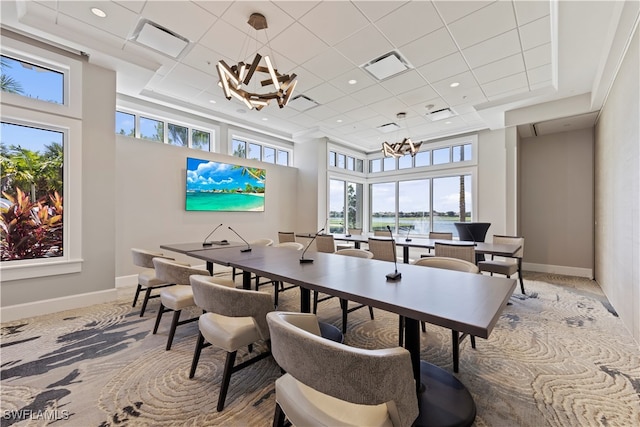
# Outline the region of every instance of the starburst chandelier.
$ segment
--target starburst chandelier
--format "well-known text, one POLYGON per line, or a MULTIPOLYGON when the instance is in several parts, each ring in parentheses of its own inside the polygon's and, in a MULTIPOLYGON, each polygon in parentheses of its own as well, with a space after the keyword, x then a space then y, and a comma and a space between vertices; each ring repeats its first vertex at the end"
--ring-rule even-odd
MULTIPOLYGON (((386 141, 382 143, 382 151, 385 157, 394 157, 398 158, 409 154, 413 157, 418 151, 422 143, 422 142, 417 143, 413 143, 410 137, 405 137, 402 141, 390 144, 386 141)), ((401 112, 396 115, 399 120, 406 118, 406 112, 401 112)))

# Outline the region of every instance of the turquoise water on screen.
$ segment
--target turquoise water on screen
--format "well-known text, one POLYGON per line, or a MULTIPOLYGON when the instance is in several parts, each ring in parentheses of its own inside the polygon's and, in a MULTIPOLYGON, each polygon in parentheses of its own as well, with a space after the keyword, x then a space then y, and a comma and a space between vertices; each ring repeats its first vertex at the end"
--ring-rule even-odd
POLYGON ((186 210, 191 211, 264 211, 264 194, 258 194, 224 193, 195 192, 188 192, 186 195, 186 210))

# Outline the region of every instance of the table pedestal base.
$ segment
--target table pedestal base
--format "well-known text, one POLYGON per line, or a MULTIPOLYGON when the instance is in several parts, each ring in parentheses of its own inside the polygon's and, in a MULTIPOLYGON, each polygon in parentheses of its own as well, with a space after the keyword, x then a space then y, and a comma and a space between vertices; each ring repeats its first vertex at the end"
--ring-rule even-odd
POLYGON ((420 361, 421 379, 424 390, 418 394, 418 400, 420 412, 413 426, 431 427, 466 426, 472 425, 476 416, 476 407, 471 395, 464 385, 452 374, 432 364, 420 361))

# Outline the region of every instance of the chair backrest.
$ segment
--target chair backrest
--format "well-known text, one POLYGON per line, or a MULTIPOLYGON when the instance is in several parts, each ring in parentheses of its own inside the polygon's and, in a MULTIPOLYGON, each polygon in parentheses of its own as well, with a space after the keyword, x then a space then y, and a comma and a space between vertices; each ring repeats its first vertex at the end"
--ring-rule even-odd
POLYGON ((273 241, 272 239, 264 238, 260 238, 262 239, 258 239, 251 241, 250 240, 250 245, 255 246, 272 246, 274 242, 273 241))
POLYGON ((159 257, 164 258, 169 260, 173 260, 173 258, 165 256, 160 252, 154 252, 136 248, 131 249, 133 260, 133 264, 140 267, 147 268, 154 268, 153 262, 153 258, 159 257))
POLYGON ((335 244, 333 235, 318 235, 316 238, 316 248, 318 252, 333 253, 335 252, 335 244))
POLYGON ((346 249, 341 249, 335 252, 337 254, 347 256, 357 257, 370 259, 373 258, 373 253, 369 251, 363 249, 353 248, 344 248, 346 249))
POLYGON ((493 235, 493 243, 498 244, 511 244, 520 245, 520 249, 514 254, 514 258, 522 258, 524 251, 524 237, 516 236, 493 235))
POLYGON ((349 234, 354 235, 362 235, 362 229, 360 228, 351 228, 347 230, 349 234))
POLYGON ((228 317, 252 317, 262 339, 269 339, 269 328, 266 321, 266 316, 268 312, 273 311, 273 303, 271 295, 265 292, 241 289, 223 284, 217 283, 215 277, 203 275, 192 275, 190 278, 190 283, 192 287, 195 304, 207 312, 214 313, 228 317))
POLYGON ((388 230, 374 230, 374 236, 383 237, 392 237, 392 233, 388 230))
POLYGON ((278 238, 279 243, 290 242, 294 242, 296 241, 294 232, 278 232, 278 238))
POLYGON ((435 249, 434 253, 436 257, 445 257, 456 258, 464 260, 469 262, 475 264, 476 260, 475 253, 475 245, 472 243, 450 243, 435 242, 435 249))
POLYGON ((291 249, 300 250, 304 249, 304 245, 302 243, 296 242, 284 242, 277 244, 276 247, 290 248, 291 249))
POLYGON ((189 277, 192 275, 204 275, 209 276, 209 272, 205 269, 195 268, 183 263, 179 263, 174 261, 155 257, 153 261, 156 277, 164 282, 181 285, 189 285, 190 283, 189 277))
POLYGON ((451 240, 453 240, 453 233, 449 232, 429 232, 429 239, 451 240))
POLYGON ((371 350, 355 348, 323 338, 297 325, 303 320, 303 324, 308 325, 309 318, 316 318, 314 314, 302 313, 271 312, 267 316, 267 321, 270 328, 272 355, 281 368, 298 381, 319 392, 337 399, 357 404, 375 405, 386 404, 393 426, 411 426, 418 414, 418 409, 410 353, 405 349, 400 347, 371 350))
POLYGON ((418 259, 412 263, 417 265, 465 272, 474 273, 479 273, 479 269, 477 265, 462 259, 436 256, 431 257, 426 257, 418 259))
POLYGON ((368 241, 369 250, 373 253, 373 259, 395 262, 396 261, 395 242, 394 240, 382 239, 369 238, 368 241))

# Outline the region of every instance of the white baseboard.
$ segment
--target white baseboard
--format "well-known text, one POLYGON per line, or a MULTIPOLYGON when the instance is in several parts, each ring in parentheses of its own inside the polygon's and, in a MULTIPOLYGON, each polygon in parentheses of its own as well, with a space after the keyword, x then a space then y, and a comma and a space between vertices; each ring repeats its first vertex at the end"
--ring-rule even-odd
POLYGON ((138 276, 139 275, 135 274, 133 275, 116 277, 115 282, 115 287, 117 288, 121 288, 135 286, 138 284, 138 276))
POLYGON ((529 263, 523 262, 522 269, 526 271, 530 271, 548 273, 588 278, 593 280, 593 269, 564 266, 560 266, 543 264, 529 263))
POLYGON ((118 294, 117 289, 111 289, 107 290, 44 300, 3 307, 0 308, 0 321, 4 322, 17 320, 25 318, 47 314, 94 305, 117 300, 118 294))

